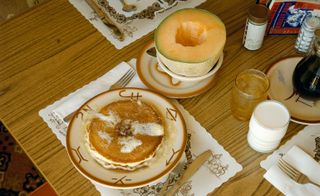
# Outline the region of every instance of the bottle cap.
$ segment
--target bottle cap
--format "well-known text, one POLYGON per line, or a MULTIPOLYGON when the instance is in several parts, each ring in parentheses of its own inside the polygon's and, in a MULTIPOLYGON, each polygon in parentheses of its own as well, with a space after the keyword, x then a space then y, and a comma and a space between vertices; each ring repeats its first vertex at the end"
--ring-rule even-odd
POLYGON ((263 23, 267 21, 268 20, 268 16, 269 10, 266 6, 258 4, 256 4, 249 9, 248 16, 250 20, 256 23, 263 23))

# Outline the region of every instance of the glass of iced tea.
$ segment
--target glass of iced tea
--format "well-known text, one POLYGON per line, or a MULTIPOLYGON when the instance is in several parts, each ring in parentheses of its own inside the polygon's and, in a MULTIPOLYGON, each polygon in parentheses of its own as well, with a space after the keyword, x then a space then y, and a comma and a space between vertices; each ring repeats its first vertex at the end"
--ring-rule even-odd
POLYGON ((258 70, 254 69, 248 69, 238 74, 234 82, 234 85, 232 89, 231 105, 231 109, 232 113, 236 118, 240 120, 245 121, 249 120, 254 109, 257 104, 267 99, 267 94, 269 87, 269 81, 266 75, 262 72, 258 70))

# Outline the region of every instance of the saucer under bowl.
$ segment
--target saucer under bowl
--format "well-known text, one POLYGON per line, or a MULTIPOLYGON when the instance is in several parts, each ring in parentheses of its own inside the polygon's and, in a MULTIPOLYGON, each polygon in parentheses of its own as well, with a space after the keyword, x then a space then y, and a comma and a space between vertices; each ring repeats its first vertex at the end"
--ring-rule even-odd
POLYGON ((137 58, 137 64, 136 69, 140 79, 147 87, 167 97, 174 98, 188 98, 192 97, 197 96, 207 91, 214 86, 217 82, 219 77, 219 73, 220 69, 214 74, 202 80, 196 81, 182 81, 173 77, 161 68, 157 60, 157 55, 154 42, 152 41, 147 44, 141 51, 137 58))

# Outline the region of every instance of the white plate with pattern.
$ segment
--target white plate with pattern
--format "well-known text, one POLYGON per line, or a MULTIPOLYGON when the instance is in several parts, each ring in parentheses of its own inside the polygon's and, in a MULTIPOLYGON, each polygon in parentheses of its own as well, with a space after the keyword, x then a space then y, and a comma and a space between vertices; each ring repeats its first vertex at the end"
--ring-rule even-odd
POLYGON ((67 133, 66 141, 68 154, 73 164, 80 173, 89 179, 104 186, 117 189, 122 189, 135 188, 155 183, 164 178, 180 161, 186 146, 187 134, 185 123, 181 113, 168 99, 158 94, 148 90, 136 88, 125 88, 105 92, 94 97, 82 105, 75 114, 70 122, 67 133), (164 123, 164 131, 165 129, 164 140, 166 145, 163 147, 162 152, 157 154, 150 165, 133 171, 116 170, 112 169, 107 169, 100 165, 90 154, 85 145, 85 133, 86 129, 83 120, 88 113, 88 110, 100 111, 105 106, 113 102, 121 100, 129 100, 127 99, 140 100, 146 103, 152 104, 160 114, 164 123))

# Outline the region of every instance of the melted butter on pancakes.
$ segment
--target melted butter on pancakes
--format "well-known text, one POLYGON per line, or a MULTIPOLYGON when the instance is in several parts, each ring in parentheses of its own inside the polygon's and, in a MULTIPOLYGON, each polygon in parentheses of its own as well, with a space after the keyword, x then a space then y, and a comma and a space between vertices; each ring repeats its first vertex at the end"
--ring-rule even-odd
POLYGON ((146 165, 155 155, 162 142, 165 133, 160 115, 149 105, 140 101, 139 102, 131 101, 117 101, 105 106, 99 113, 95 113, 92 120, 90 120, 87 126, 86 137, 85 139, 90 153, 97 161, 107 168, 118 168, 128 170, 133 170, 146 165))

